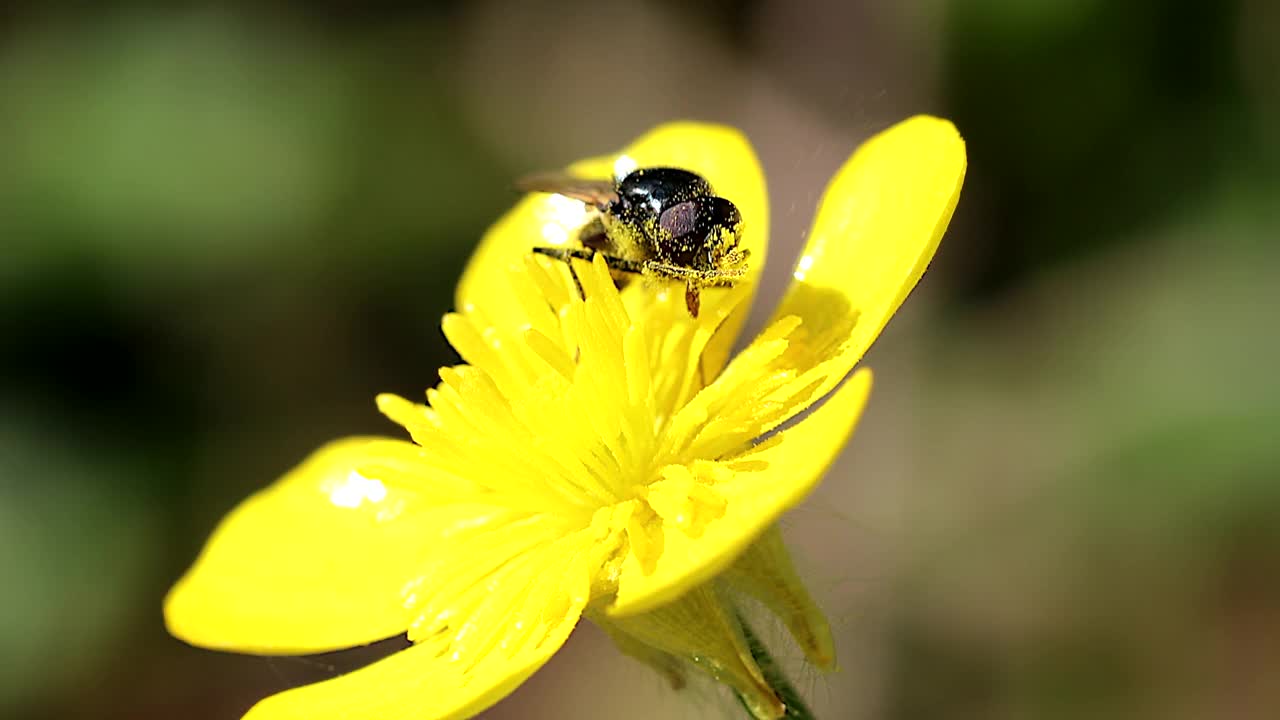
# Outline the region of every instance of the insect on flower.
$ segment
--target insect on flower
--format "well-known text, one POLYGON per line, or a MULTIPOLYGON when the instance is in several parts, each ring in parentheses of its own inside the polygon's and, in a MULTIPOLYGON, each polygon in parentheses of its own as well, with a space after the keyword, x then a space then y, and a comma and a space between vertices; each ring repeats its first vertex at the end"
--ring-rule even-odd
MULTIPOLYGON (((835 641, 825 617, 793 567, 777 521, 815 488, 854 431, 871 390, 871 370, 855 367, 928 267, 958 200, 966 164, 965 146, 953 124, 941 119, 915 116, 870 138, 841 166, 827 190, 773 317, 756 337, 732 354, 768 255, 768 202, 762 170, 746 138, 732 128, 684 122, 659 126, 617 153, 571 164, 573 184, 544 182, 499 219, 484 235, 458 283, 454 311, 440 325, 463 362, 441 370, 421 401, 381 394, 376 406, 409 436, 337 439, 231 511, 164 603, 165 624, 175 637, 200 647, 270 655, 306 655, 404 636, 412 645, 356 671, 266 697, 250 709, 245 720, 466 720, 504 698, 555 655, 583 619, 603 629, 622 652, 653 667, 679 685, 687 674, 703 674, 733 692, 755 720, 796 717, 800 702, 766 671, 739 601, 758 604, 781 622, 811 665, 826 670, 836 665, 835 641), (685 285, 686 296, 619 282, 636 276, 685 285)), ((609 711, 587 706, 576 717, 597 717, 609 711)))
POLYGON ((581 201, 598 212, 579 232, 578 240, 583 248, 535 247, 533 251, 571 264, 570 258, 589 259, 598 252, 614 272, 685 282, 686 306, 691 318, 699 315, 701 287, 730 286, 745 275, 749 250, 739 247, 742 225, 741 215, 733 202, 715 195, 709 183, 700 175, 679 168, 659 167, 634 170, 615 182, 590 180, 560 173, 539 174, 522 179, 517 185, 525 191, 557 194, 581 201))

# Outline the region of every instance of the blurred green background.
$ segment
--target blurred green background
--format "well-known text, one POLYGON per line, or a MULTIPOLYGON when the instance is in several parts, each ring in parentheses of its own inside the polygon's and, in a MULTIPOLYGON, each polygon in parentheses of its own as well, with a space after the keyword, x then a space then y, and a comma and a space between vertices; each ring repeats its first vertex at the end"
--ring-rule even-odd
MULTIPOLYGON (((223 513, 329 437, 396 430, 373 409, 376 391, 416 397, 454 357, 437 329, 463 262, 484 228, 515 199, 511 178, 619 147, 653 124, 685 116, 740 125, 755 142, 771 182, 774 244, 754 328, 781 292, 825 181, 862 138, 916 111, 952 117, 968 141, 971 168, 954 224, 926 281, 868 358, 879 383, 857 437, 814 498, 783 521, 801 567, 836 625, 842 670, 798 678, 822 718, 1275 718, 1280 712, 1280 290, 1280 51, 1273 38, 1280 16, 1275 2, 922 0, 893 3, 770 0, 488 1, 392 6, 295 2, 101 6, 75 10, 19 1, 0 10, 0 717, 25 718, 235 718, 262 695, 367 662, 361 654, 274 660, 197 651, 167 637, 159 603, 223 513)), ((584 625, 557 659, 486 718, 736 718, 734 703, 702 689, 675 694, 584 625)))

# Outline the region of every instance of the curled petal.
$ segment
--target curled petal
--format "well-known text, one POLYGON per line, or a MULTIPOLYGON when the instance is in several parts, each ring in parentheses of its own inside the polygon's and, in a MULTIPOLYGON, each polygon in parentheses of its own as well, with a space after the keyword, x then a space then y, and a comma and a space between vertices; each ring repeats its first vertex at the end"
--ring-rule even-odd
POLYGON ((824 380, 814 399, 829 391, 858 362, 924 273, 947 227, 958 200, 966 169, 965 145, 951 122, 921 115, 897 124, 864 143, 839 171, 826 190, 807 243, 793 273, 793 280, 774 316, 774 322, 796 315, 803 322, 790 337, 786 353, 779 358, 779 366, 821 375, 824 380))
POLYGON ((714 488, 725 501, 717 517, 701 526, 696 536, 670 522, 660 525, 662 552, 649 563, 633 552, 623 561, 616 599, 608 611, 615 616, 627 616, 648 611, 671 600, 723 571, 785 511, 800 502, 816 484, 844 445, 859 418, 870 389, 871 372, 864 370, 854 374, 833 396, 806 419, 748 453, 725 463, 733 476, 717 483, 714 488))

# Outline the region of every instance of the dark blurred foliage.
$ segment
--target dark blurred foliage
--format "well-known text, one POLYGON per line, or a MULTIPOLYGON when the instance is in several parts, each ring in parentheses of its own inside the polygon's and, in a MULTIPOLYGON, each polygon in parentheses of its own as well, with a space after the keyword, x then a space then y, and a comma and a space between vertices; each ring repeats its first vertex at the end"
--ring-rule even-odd
POLYGON ((1005 288, 1041 265, 1101 250, 1147 225, 1169 218, 1226 182, 1248 181, 1258 198, 1275 197, 1275 147, 1264 148, 1267 117, 1258 114, 1260 98, 1247 93, 1240 54, 1242 23, 1249 22, 1238 2, 1204 4, 1150 0, 1128 3, 1068 2, 1029 5, 1003 0, 957 3, 950 17, 953 38, 941 67, 949 103, 974 152, 974 178, 984 186, 996 188, 986 264, 970 277, 976 289, 1005 288))
MULTIPOLYGON (((973 0, 888 4, 772 1, 537 2, 432 2, 414 6, 294 2, 64 7, 14 3, 0 10, 0 605, 0 716, 29 718, 235 717, 261 695, 368 661, 365 655, 267 661, 198 651, 166 636, 159 602, 224 512, 329 437, 394 430, 372 408, 380 390, 416 398, 454 356, 437 329, 466 256, 485 228, 515 198, 511 178, 616 147, 660 120, 690 116, 741 125, 756 142, 772 185, 774 250, 762 302, 778 295, 826 176, 871 132, 916 111, 950 116, 968 139, 971 170, 955 222, 928 280, 869 360, 879 377, 873 404, 851 451, 787 530, 839 627, 843 672, 804 684, 824 718, 1273 717, 1280 655, 1280 462, 1276 268, 1280 227, 1280 55, 1270 35, 1280 16, 1266 0, 1227 3, 973 0)), ((494 717, 600 717, 696 717, 733 713, 733 705, 669 693, 588 629, 525 688, 491 712, 494 717)))

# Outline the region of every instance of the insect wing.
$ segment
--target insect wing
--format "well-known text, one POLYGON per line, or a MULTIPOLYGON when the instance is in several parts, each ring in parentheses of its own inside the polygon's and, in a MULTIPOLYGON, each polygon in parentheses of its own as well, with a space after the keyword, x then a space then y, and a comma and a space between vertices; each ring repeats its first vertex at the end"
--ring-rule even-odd
POLYGON ((608 180, 594 180, 573 176, 566 173, 553 173, 532 174, 517 180, 516 185, 521 191, 557 194, 580 201, 597 208, 602 208, 618 200, 615 183, 608 180))

